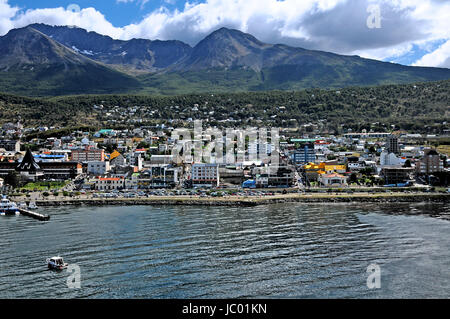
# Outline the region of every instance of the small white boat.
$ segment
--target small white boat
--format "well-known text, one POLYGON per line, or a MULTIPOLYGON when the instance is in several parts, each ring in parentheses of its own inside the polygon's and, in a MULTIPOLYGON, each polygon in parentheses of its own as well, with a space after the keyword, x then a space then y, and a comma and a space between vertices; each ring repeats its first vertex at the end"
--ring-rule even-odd
POLYGON ((30 209, 38 209, 39 208, 36 204, 35 202, 30 202, 29 206, 27 207, 30 209))
POLYGON ((16 215, 20 214, 19 209, 19 208, 15 202, 12 202, 5 196, 4 195, 0 202, 0 214, 3 215, 16 215))
POLYGON ((22 203, 20 203, 19 206, 20 209, 27 209, 28 207, 26 203, 24 202, 22 203))
POLYGON ((53 257, 46 260, 48 265, 48 268, 51 269, 58 270, 62 270, 68 267, 68 264, 63 261, 65 260, 61 257, 57 256, 58 257, 53 257))

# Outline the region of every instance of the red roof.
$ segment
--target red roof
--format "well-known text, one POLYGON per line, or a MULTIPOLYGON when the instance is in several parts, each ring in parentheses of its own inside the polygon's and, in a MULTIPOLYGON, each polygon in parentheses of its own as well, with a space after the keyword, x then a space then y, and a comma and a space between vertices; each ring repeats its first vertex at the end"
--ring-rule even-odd
POLYGON ((328 174, 324 175, 324 177, 329 178, 334 178, 336 177, 341 178, 345 178, 344 176, 337 174, 328 174))

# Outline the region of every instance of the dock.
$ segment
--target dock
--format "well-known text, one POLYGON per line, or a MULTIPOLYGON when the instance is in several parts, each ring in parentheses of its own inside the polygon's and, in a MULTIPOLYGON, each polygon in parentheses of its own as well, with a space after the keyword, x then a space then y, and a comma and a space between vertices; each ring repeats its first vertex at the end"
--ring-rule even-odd
POLYGON ((31 211, 23 209, 20 208, 19 210, 22 215, 33 218, 34 219, 42 221, 46 221, 50 220, 50 216, 49 215, 45 215, 41 214, 31 211))

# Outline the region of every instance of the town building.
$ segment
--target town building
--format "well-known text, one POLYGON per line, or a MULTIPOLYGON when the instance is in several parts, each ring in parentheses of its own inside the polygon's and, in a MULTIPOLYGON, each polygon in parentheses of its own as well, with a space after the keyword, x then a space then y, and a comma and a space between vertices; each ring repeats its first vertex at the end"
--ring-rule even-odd
POLYGON ((122 166, 126 164, 126 160, 124 156, 116 150, 114 152, 110 154, 110 162, 111 166, 122 166))
POLYGON ((218 187, 220 182, 219 165, 215 164, 193 164, 191 170, 191 175, 192 185, 195 187, 218 187))
POLYGON ((348 133, 344 134, 345 139, 346 138, 359 139, 370 139, 377 138, 382 139, 387 137, 392 134, 388 133, 369 132, 355 133, 348 133))
POLYGON ((228 167, 220 167, 219 172, 220 176, 221 184, 227 184, 240 185, 244 182, 245 178, 245 174, 243 169, 240 169, 235 166, 230 166, 228 167))
POLYGON ((398 140, 398 137, 395 135, 389 135, 386 140, 386 149, 388 153, 390 153, 399 154, 400 152, 398 140))
POLYGON ((155 165, 145 170, 140 174, 138 176, 137 184, 137 188, 142 189, 174 188, 179 184, 180 168, 169 165, 155 165))
POLYGON ((42 169, 44 173, 44 179, 52 179, 62 181, 74 179, 82 173, 82 164, 75 162, 49 162, 45 163, 41 163, 39 164, 42 169))
POLYGON ((37 154, 39 155, 34 155, 34 158, 38 163, 43 162, 58 162, 67 161, 68 159, 67 155, 63 155, 45 154, 37 154))
POLYGON ((303 166, 303 171, 305 174, 306 179, 310 182, 313 181, 318 181, 318 179, 319 175, 324 174, 330 174, 334 173, 345 174, 347 171, 347 166, 343 164, 336 164, 321 162, 323 163, 317 164, 313 163, 309 163, 303 166))
POLYGON ((0 149, 3 149, 8 152, 20 152, 20 141, 12 140, 0 140, 0 149))
POLYGON ((107 177, 109 178, 103 177, 98 177, 95 181, 95 189, 97 190, 104 191, 121 190, 125 188, 125 181, 124 177, 107 177))
POLYGON ((107 174, 110 170, 110 162, 108 161, 91 161, 87 163, 87 173, 91 175, 103 175, 107 174))
POLYGON ((400 158, 397 157, 394 152, 383 151, 380 155, 380 165, 383 166, 394 166, 402 164, 400 158))
POLYGON ((381 171, 380 175, 384 180, 387 185, 395 184, 404 183, 410 180, 410 176, 413 171, 413 168, 409 168, 393 166, 386 166, 381 169, 381 171))
POLYGON ((292 187, 295 183, 295 171, 294 167, 290 166, 266 166, 264 167, 254 167, 252 174, 257 177, 255 179, 257 187, 292 187))
POLYGON ((440 156, 438 152, 432 149, 429 149, 424 151, 425 155, 424 155, 423 159, 422 159, 416 163, 416 172, 417 174, 421 174, 428 175, 441 172, 444 171, 444 167, 443 162, 440 158, 440 156))
POLYGON ((319 174, 318 181, 321 186, 328 187, 342 187, 347 186, 347 179, 345 176, 335 173, 331 174, 319 174))
POLYGON ((150 159, 150 163, 153 164, 169 164, 173 163, 174 159, 174 156, 172 155, 152 155, 150 159))
POLYGON ((44 174, 44 173, 40 166, 37 164, 30 150, 28 149, 24 157, 20 163, 16 166, 15 170, 20 173, 20 174, 25 180, 30 181, 34 181, 38 180, 45 175, 44 174))
POLYGON ((36 162, 30 150, 28 150, 21 162, 0 162, 0 176, 3 177, 7 176, 10 172, 17 172, 22 176, 24 180, 28 181, 47 180, 52 179, 62 181, 75 178, 82 173, 82 164, 75 162, 46 162, 36 163, 36 162))
POLYGON ((72 150, 71 159, 73 161, 77 162, 104 161, 105 159, 105 151, 102 149, 98 149, 91 146, 86 146, 88 147, 72 150))
POLYGON ((298 148, 292 153, 291 158, 294 164, 299 165, 303 165, 307 163, 313 162, 313 164, 316 160, 316 154, 313 143, 306 143, 298 148))

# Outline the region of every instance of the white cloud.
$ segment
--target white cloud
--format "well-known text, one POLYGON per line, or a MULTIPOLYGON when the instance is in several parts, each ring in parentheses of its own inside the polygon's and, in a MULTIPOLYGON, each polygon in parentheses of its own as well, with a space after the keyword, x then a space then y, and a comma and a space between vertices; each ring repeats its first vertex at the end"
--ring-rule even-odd
MULTIPOLYGON (((425 47, 435 42, 450 39, 450 1, 446 0, 286 0, 208 0, 203 3, 187 2, 182 10, 169 10, 163 7, 150 13, 139 22, 119 28, 112 25, 103 14, 94 8, 86 8, 76 13, 63 8, 41 9, 22 11, 8 4, 8 0, 0 0, 0 34, 2 35, 12 28, 22 27, 32 23, 45 23, 53 25, 74 25, 119 39, 143 38, 167 40, 178 39, 194 45, 205 36, 216 29, 223 27, 235 28, 252 34, 264 42, 279 43, 346 54, 354 54, 377 59, 388 59, 401 56, 409 52, 414 45, 425 47), (366 24, 368 15, 367 6, 374 3, 380 5, 382 17, 382 29, 369 29, 366 24)), ((418 60, 416 64, 434 66, 444 63, 450 55, 445 44, 418 60)), ((114 0, 118 3, 131 2, 144 4, 149 0, 114 0)))
POLYGON ((434 51, 424 56, 416 62, 415 61, 414 65, 419 66, 430 66, 450 68, 450 40, 449 40, 440 46, 434 51))
POLYGON ((19 10, 17 7, 13 7, 8 4, 7 0, 0 0, 0 35, 2 35, 6 33, 12 28, 14 28, 13 19, 19 10))

